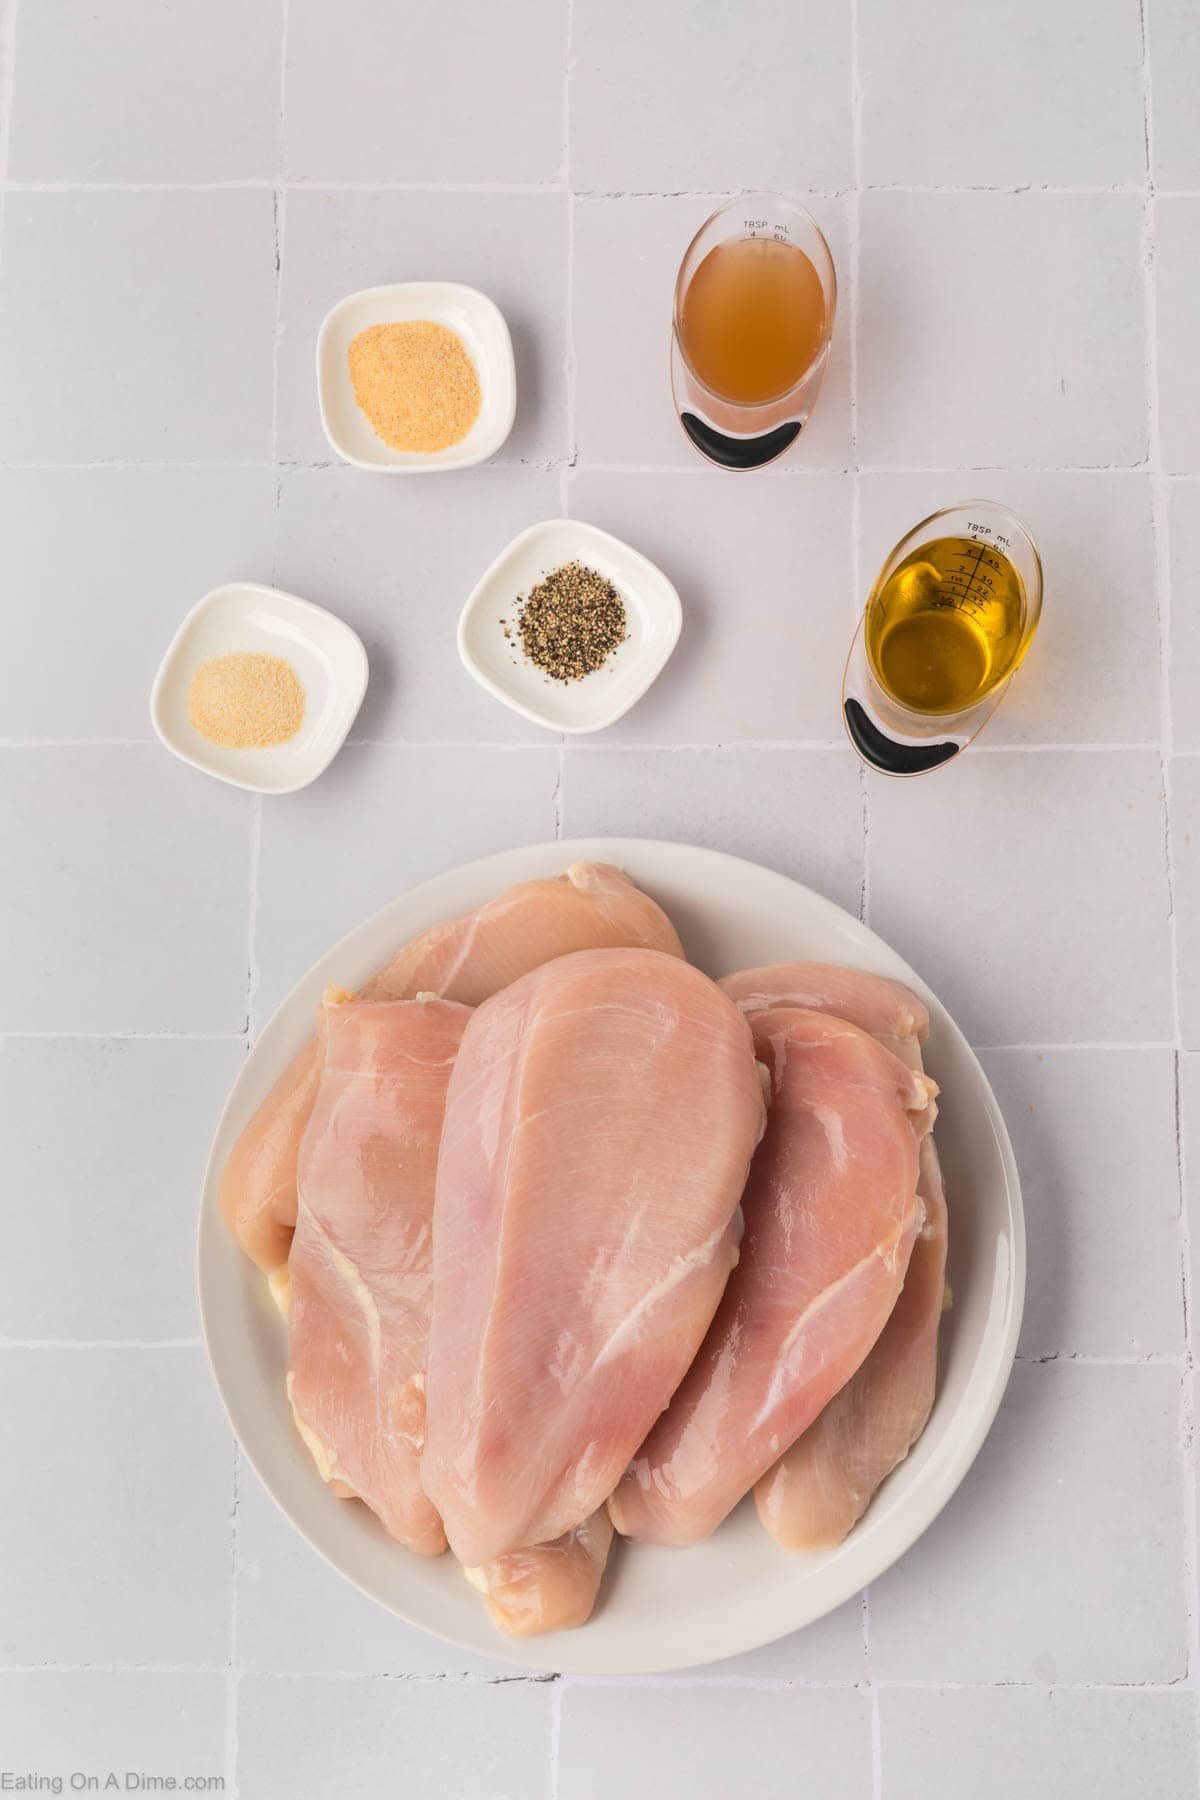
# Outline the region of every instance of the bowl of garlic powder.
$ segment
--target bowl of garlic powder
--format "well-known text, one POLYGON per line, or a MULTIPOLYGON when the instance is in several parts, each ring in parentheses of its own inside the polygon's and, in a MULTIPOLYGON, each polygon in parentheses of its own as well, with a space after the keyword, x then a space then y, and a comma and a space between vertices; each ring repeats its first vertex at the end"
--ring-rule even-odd
POLYGON ((470 467, 495 454, 507 439, 515 419, 516 383, 513 349, 507 325, 496 303, 476 289, 457 283, 425 281, 380 286, 355 293, 338 302, 324 319, 317 340, 317 382, 322 424, 332 448, 347 462, 369 471, 412 474, 470 467))
POLYGON ((187 614, 167 651, 154 682, 150 707, 153 726, 163 745, 188 764, 233 785, 265 794, 285 794, 305 787, 323 773, 343 743, 361 706, 368 679, 367 654, 357 634, 341 619, 310 601, 254 582, 235 582, 211 591, 187 614))

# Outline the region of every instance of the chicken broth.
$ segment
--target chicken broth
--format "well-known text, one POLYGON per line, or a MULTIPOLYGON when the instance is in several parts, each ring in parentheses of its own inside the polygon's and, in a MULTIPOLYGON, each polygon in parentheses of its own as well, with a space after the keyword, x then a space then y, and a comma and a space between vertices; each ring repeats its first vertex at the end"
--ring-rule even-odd
POLYGON ((773 237, 745 237, 718 243, 701 261, 687 288, 681 309, 680 334, 683 351, 695 375, 714 393, 735 404, 760 404, 787 393, 805 374, 821 348, 826 318, 825 296, 817 270, 802 249, 773 237))

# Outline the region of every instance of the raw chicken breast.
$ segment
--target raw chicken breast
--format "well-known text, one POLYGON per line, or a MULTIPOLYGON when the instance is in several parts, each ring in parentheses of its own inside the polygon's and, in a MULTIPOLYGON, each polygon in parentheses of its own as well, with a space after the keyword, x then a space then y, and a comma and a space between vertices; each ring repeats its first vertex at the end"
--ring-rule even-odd
POLYGON ((625 1535, 665 1544, 689 1544, 705 1538, 854 1373, 878 1338, 899 1295, 918 1222, 918 1140, 931 1124, 934 1087, 855 1025, 814 1011, 783 1008, 751 1014, 756 1050, 773 1075, 767 1131, 753 1164, 744 1199, 746 1230, 740 1260, 700 1354, 609 1503, 615 1525, 625 1535))
POLYGON ((298 1427, 326 1481, 366 1502, 394 1537, 422 1554, 438 1554, 446 1547, 441 1521, 418 1481, 424 1425, 424 1375, 432 1294, 432 1225, 437 1154, 450 1074, 471 1010, 437 998, 402 1003, 326 1000, 320 1033, 323 1055, 317 1097, 300 1152, 298 1220, 288 1265, 290 1276, 288 1391, 298 1427))
POLYGON ((608 1559, 614 1531, 606 1507, 601 1507, 581 1524, 552 1543, 509 1552, 479 1567, 463 1570, 469 1580, 479 1589, 498 1628, 508 1636, 521 1637, 583 1625, 591 1614, 608 1559))
MULTIPOLYGON (((939 1320, 943 1310, 948 1221, 940 1165, 931 1134, 922 1141, 918 1188, 924 1215, 896 1309, 864 1365, 791 1450, 756 1486, 756 1501, 764 1524, 780 1542, 793 1548, 839 1543, 865 1510, 877 1486, 906 1455, 926 1424, 935 1393, 939 1320)), ((747 1012, 775 1005, 800 1005, 846 1018, 873 1034, 911 1069, 922 1071, 921 1047, 928 1035, 928 1013, 923 1003, 900 983, 844 967, 800 962, 744 971, 720 983, 747 1012)))
POLYGON ((865 1511, 881 1482, 903 1460, 925 1427, 935 1395, 938 1329, 944 1307, 947 1236, 947 1212, 940 1168, 931 1136, 921 1146, 920 1192, 925 1218, 913 1247, 901 1294, 880 1337, 858 1371, 754 1489, 759 1515, 769 1533, 788 1549, 831 1547, 841 1542, 865 1511))
POLYGON ((902 983, 846 967, 802 961, 749 969, 726 977, 719 983, 744 1012, 752 1013, 780 1006, 805 1008, 842 1018, 875 1036, 910 1068, 921 1070, 921 1047, 929 1033, 929 1014, 923 1002, 902 983))
POLYGON ((762 1091, 748 1023, 706 975, 655 951, 614 949, 578 953, 544 966, 478 1008, 468 1027, 451 1083, 437 1177, 434 1304, 428 1375, 428 1417, 421 1477, 461 1561, 469 1567, 570 1532, 601 1505, 683 1375, 703 1338, 736 1257, 738 1203, 764 1118, 762 1091))
MULTIPOLYGON (((601 946, 639 946, 683 956, 677 934, 666 915, 619 870, 606 864, 580 863, 558 877, 523 883, 461 918, 434 927, 406 945, 361 990, 365 1000, 398 1001, 429 993, 475 1005, 541 963, 572 951, 601 946)), ((319 1074, 315 1043, 309 1041, 278 1080, 236 1142, 222 1176, 220 1202, 224 1217, 246 1253, 268 1274, 285 1264, 296 1219, 296 1169, 300 1142, 315 1099, 319 1074)))

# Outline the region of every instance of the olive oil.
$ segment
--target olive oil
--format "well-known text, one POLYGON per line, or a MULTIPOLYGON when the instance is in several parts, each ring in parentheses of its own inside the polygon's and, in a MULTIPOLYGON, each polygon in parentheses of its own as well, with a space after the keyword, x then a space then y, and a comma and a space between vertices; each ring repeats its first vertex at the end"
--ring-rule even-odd
POLYGON ((882 687, 897 703, 913 711, 934 714, 956 713, 976 703, 1014 671, 1025 646, 1026 595, 1018 570, 1000 548, 972 537, 954 536, 928 541, 909 554, 875 590, 867 607, 866 644, 871 666, 882 687))
POLYGON ((718 243, 700 262, 684 294, 679 325, 683 353, 698 379, 725 401, 743 405, 760 404, 786 394, 808 370, 821 348, 825 327, 825 299, 818 272, 807 255, 793 244, 776 238, 747 236, 718 243))

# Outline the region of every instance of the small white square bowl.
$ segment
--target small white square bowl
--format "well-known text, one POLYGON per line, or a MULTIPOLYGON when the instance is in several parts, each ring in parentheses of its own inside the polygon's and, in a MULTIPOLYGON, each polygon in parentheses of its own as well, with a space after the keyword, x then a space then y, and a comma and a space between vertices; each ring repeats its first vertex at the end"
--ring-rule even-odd
POLYGON ((674 651, 683 615, 677 591, 660 569, 628 544, 589 524, 563 518, 539 522, 516 537, 488 569, 466 603, 458 625, 458 647, 463 664, 482 687, 522 716, 554 732, 585 733, 602 730, 623 716, 648 690, 674 651), (516 605, 548 572, 576 560, 608 579, 624 601, 630 636, 598 671, 570 683, 555 682, 524 658, 515 627, 516 605), (513 640, 504 638, 505 622, 513 640))
POLYGON ((359 710, 367 686, 368 662, 362 642, 351 628, 327 610, 288 593, 252 582, 237 582, 212 590, 186 615, 166 653, 152 688, 150 708, 154 729, 164 745, 185 762, 235 786, 266 794, 285 794, 304 788, 324 772, 344 741, 359 710), (190 683, 201 663, 232 652, 256 652, 281 657, 293 667, 304 689, 304 715, 298 733, 285 743, 267 748, 234 749, 212 743, 193 727, 188 715, 187 696, 190 683))
POLYGON ((331 446, 346 462, 368 471, 402 474, 442 471, 470 467, 497 453, 510 434, 516 413, 516 375, 511 338, 503 315, 492 300, 471 286, 446 282, 428 281, 385 285, 359 291, 339 301, 324 318, 317 339, 317 381, 322 424, 331 446), (396 450, 377 435, 356 402, 348 366, 349 344, 360 331, 379 324, 429 319, 453 329, 463 341, 475 366, 481 390, 481 409, 469 432, 461 441, 438 453, 396 450))

